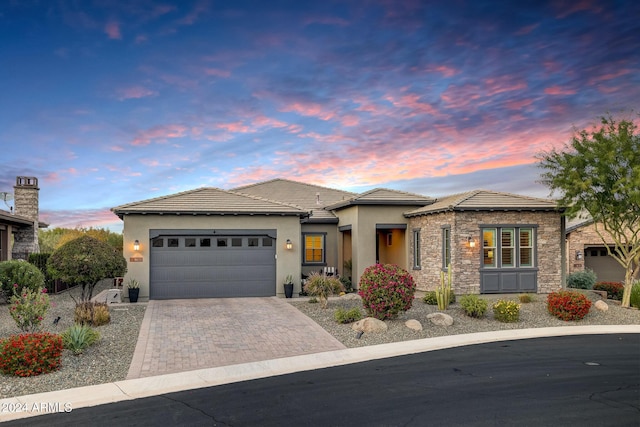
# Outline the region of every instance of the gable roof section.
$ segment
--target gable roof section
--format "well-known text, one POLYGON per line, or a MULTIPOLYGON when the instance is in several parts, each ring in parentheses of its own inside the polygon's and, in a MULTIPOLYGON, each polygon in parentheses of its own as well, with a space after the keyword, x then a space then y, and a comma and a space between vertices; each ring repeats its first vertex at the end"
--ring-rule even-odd
POLYGON ((295 205, 312 212, 307 222, 338 222, 337 217, 330 212, 324 209, 325 206, 353 197, 355 193, 284 179, 274 179, 268 181, 239 187, 229 190, 237 193, 250 195, 278 201, 282 203, 289 203, 295 205))
POLYGON ((544 199, 486 190, 476 190, 457 194, 437 199, 436 203, 405 213, 407 217, 450 211, 557 211, 562 211, 557 206, 555 200, 544 199))
POLYGON ((289 204, 281 203, 257 197, 210 187, 205 187, 123 205, 110 209, 121 218, 127 214, 161 214, 226 215, 290 215, 303 216, 308 215, 308 211, 300 207, 289 204))
POLYGON ((357 195, 348 199, 326 207, 326 209, 336 210, 350 206, 357 205, 395 205, 424 206, 433 203, 435 199, 421 195, 397 190, 377 188, 357 195))

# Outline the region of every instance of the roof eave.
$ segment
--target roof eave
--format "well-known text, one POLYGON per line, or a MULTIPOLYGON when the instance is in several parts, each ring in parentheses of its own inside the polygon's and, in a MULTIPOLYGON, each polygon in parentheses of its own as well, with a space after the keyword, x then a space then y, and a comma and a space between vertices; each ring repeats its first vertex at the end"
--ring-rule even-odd
POLYGON ((404 214, 405 217, 411 217, 423 215, 427 215, 453 211, 458 212, 514 212, 522 211, 533 212, 556 212, 560 213, 564 212, 565 208, 549 207, 509 207, 473 208, 449 207, 439 209, 409 213, 404 214))

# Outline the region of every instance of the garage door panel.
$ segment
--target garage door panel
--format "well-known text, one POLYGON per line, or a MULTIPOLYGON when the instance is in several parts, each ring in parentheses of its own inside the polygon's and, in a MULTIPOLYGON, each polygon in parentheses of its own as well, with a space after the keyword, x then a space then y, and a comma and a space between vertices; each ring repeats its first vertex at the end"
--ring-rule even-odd
POLYGON ((211 237, 211 246, 200 247, 202 235, 195 240, 195 246, 190 246, 194 241, 192 236, 156 237, 165 241, 152 244, 150 267, 150 298, 155 299, 229 297, 250 296, 275 296, 275 246, 270 238, 262 236, 227 236, 221 239, 226 241, 227 245, 217 246, 217 238, 211 237), (167 247, 170 238, 173 245, 178 239, 178 247, 167 247))

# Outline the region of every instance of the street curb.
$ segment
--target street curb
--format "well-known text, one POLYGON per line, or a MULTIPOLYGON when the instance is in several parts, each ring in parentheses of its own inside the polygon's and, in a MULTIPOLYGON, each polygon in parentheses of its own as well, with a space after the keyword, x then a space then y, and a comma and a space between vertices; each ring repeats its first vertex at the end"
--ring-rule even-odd
POLYGON ((212 368, 127 380, 104 384, 15 397, 0 400, 0 421, 7 421, 51 413, 63 412, 65 408, 73 410, 81 408, 187 390, 214 386, 249 380, 362 362, 463 346, 493 342, 561 336, 605 334, 640 334, 640 325, 597 325, 595 326, 575 326, 506 330, 438 337, 340 350, 212 368))

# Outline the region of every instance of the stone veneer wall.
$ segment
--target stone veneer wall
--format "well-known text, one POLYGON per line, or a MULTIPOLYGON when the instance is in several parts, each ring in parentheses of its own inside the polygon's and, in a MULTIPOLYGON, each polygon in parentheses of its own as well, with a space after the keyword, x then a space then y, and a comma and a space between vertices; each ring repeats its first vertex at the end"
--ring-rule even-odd
MULTIPOLYGON (((553 212, 446 212, 410 218, 410 230, 421 228, 421 269, 410 270, 419 290, 433 290, 439 285, 442 262, 442 226, 447 225, 451 226, 451 251, 453 286, 455 294, 480 294, 480 254, 482 247, 480 232, 480 225, 497 224, 518 224, 537 225, 536 242, 536 251, 538 266, 538 293, 548 293, 563 287, 562 262, 562 250, 563 240, 560 214, 553 212), (467 241, 470 236, 476 243, 475 248, 470 248, 467 241)), ((413 254, 413 238, 410 245, 413 254)))
MULTIPOLYGON (((568 274, 578 271, 584 270, 585 266, 584 251, 585 247, 594 246, 598 246, 605 247, 604 243, 601 237, 596 231, 596 223, 592 223, 578 228, 570 232, 567 236, 566 242, 567 246, 567 270, 568 274), (582 253, 582 259, 577 260, 575 255, 578 250, 582 253)), ((608 233, 603 228, 601 224, 598 227, 605 237, 609 237, 608 233)), ((607 238, 607 244, 614 245, 614 238, 607 238)))

